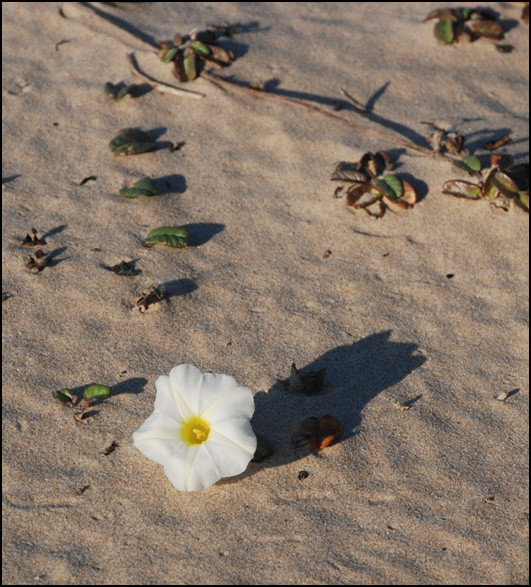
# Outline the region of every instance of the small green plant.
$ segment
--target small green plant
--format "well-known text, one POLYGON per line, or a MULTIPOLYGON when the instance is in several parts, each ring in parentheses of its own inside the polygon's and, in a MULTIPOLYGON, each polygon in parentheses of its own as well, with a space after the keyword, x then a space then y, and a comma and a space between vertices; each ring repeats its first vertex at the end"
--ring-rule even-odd
POLYGON ((511 201, 528 213, 529 211, 529 165, 519 165, 506 168, 502 162, 502 157, 495 155, 491 155, 491 166, 483 169, 479 159, 473 155, 469 155, 453 164, 475 177, 475 181, 469 181, 458 179, 447 180, 442 187, 443 194, 474 200, 484 199, 505 210, 509 210, 511 201))
POLYGON ((135 182, 132 187, 128 188, 124 188, 120 189, 120 193, 123 197, 130 198, 136 198, 140 196, 148 196, 150 197, 158 194, 157 189, 153 181, 150 177, 143 177, 143 178, 135 182))
MULTIPOLYGON (((392 170, 394 166, 386 152, 380 151, 375 154, 369 152, 364 154, 358 163, 342 162, 337 165, 331 177, 331 181, 341 181, 348 186, 346 193, 348 205, 356 209, 363 209, 371 215, 382 219, 390 203, 404 209, 412 208, 418 199, 415 189, 407 182, 395 175, 387 172, 392 170)), ((336 191, 337 198, 344 187, 344 186, 340 186, 336 191)))
POLYGON ((116 156, 121 155, 131 155, 138 154, 150 151, 154 149, 156 145, 145 131, 137 128, 126 128, 118 133, 109 143, 109 148, 116 156))
POLYGON ((173 73, 181 83, 195 80, 200 74, 205 64, 223 68, 228 66, 234 61, 234 55, 218 44, 219 37, 230 36, 242 30, 234 27, 212 25, 205 30, 195 30, 187 35, 176 34, 172 40, 158 42, 160 60, 165 63, 173 63, 173 73))
POLYGON ((458 8, 445 8, 432 10, 424 20, 425 22, 429 20, 437 19, 434 29, 434 34, 437 39, 445 44, 452 44, 461 40, 469 41, 474 41, 480 38, 499 40, 503 39, 503 29, 495 14, 487 10, 480 8, 474 8, 460 7, 458 8))
POLYGON ((104 92, 106 96, 113 100, 120 100, 127 96, 131 96, 135 87, 133 84, 126 85, 124 81, 114 84, 110 82, 106 82, 104 86, 104 92))
MULTIPOLYGON (((93 402, 100 400, 104 400, 109 398, 111 394, 111 389, 104 385, 98 384, 94 384, 89 386, 84 390, 83 397, 78 406, 78 408, 74 414, 74 418, 78 421, 82 420, 87 410, 93 402)), ((64 404, 74 408, 75 402, 75 398, 69 389, 63 387, 63 389, 53 392, 53 396, 64 404)))

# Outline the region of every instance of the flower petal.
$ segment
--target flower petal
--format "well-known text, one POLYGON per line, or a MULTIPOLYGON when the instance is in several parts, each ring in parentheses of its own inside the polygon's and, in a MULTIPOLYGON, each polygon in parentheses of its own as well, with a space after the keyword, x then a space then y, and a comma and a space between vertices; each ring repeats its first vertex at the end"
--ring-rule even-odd
POLYGON ((204 444, 212 459, 220 473, 220 477, 229 477, 237 475, 245 471, 249 463, 253 457, 256 449, 256 439, 249 423, 249 428, 245 439, 242 434, 237 440, 233 440, 226 436, 213 431, 210 436, 208 441, 204 444), (246 442, 247 446, 243 449, 242 442, 246 442))
POLYGON ((155 402, 155 410, 164 413, 177 421, 182 421, 186 417, 179 408, 174 394, 172 388, 169 376, 160 376, 157 380, 155 385, 157 390, 155 402))
POLYGON ((234 418, 242 418, 251 419, 255 408, 253 394, 249 388, 242 386, 237 386, 236 388, 226 391, 216 402, 212 403, 210 407, 202 413, 202 417, 209 421, 213 424, 234 418))
POLYGON ((180 462, 184 463, 188 446, 177 437, 163 436, 163 432, 159 431, 144 432, 141 428, 133 434, 134 444, 137 449, 148 458, 162 465, 176 467, 180 462))
POLYGON ((244 418, 218 422, 212 429, 209 436, 208 442, 214 442, 225 445, 232 448, 236 448, 249 454, 254 455, 258 443, 250 422, 244 418))
POLYGON ((235 378, 231 376, 222 374, 204 373, 202 380, 198 408, 199 414, 203 415, 215 405, 219 402, 224 402, 223 398, 234 390, 240 386, 235 378))
POLYGON ((193 415, 199 415, 198 409, 201 384, 203 375, 201 371, 192 365, 186 364, 182 364, 172 369, 169 376, 173 395, 178 408, 185 420, 193 415))
MULTIPOLYGON (((185 491, 196 491, 206 489, 215 484, 222 477, 221 473, 212 458, 209 452, 206 448, 208 443, 198 445, 194 445, 189 447, 184 468, 184 479, 185 491)), ((169 471, 169 467, 165 467, 165 472, 172 483, 179 489, 182 482, 180 475, 182 474, 174 468, 169 471)))

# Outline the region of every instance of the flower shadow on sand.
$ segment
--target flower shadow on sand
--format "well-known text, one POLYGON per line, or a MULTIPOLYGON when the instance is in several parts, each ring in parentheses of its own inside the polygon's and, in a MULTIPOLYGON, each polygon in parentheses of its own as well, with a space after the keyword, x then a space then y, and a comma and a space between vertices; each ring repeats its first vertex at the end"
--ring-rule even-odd
POLYGON ((256 408, 252 423, 256 434, 264 436, 270 442, 273 454, 261 463, 251 463, 245 475, 250 475, 265 467, 275 467, 299 460, 311 452, 306 446, 293 445, 300 422, 310 416, 321 417, 327 413, 336 417, 342 422, 343 432, 340 442, 351 438, 360 424, 364 407, 379 394, 400 382, 425 362, 426 358, 418 352, 418 344, 390 341, 391 330, 381 332, 370 335, 350 345, 343 345, 328 351, 308 365, 296 365, 304 371, 317 371, 323 367, 327 368, 322 392, 316 395, 308 396, 291 392, 287 380, 280 380, 267 392, 260 392, 254 396, 256 408))

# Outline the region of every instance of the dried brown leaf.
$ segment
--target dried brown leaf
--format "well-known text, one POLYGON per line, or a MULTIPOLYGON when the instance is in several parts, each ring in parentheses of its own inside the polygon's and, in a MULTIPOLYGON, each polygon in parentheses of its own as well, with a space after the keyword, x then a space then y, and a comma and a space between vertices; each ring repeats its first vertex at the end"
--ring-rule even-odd
POLYGON ((323 384, 326 371, 326 367, 325 367, 318 371, 314 372, 305 372, 297 369, 294 362, 291 367, 291 372, 289 380, 290 388, 293 392, 300 393, 307 395, 314 395, 319 393, 322 389, 323 384))
POLYGON ((298 431, 299 435, 306 439, 311 446, 316 450, 320 450, 335 444, 340 438, 342 431, 342 426, 338 419, 329 415, 325 415, 320 419, 313 417, 307 418, 299 424, 298 431))
POLYGON ((495 139, 489 141, 484 145, 485 149, 493 151, 507 144, 513 140, 508 134, 504 134, 504 135, 495 139))

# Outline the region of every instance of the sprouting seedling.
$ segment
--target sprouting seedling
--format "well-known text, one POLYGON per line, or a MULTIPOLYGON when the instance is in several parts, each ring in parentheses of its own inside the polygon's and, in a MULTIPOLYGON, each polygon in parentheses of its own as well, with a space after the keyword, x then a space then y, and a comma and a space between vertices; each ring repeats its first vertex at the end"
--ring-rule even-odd
POLYGON ((506 169, 499 155, 491 155, 491 166, 483 169, 480 161, 474 156, 468 155, 461 162, 457 162, 458 167, 466 171, 475 178, 475 182, 456 179, 446 181, 442 187, 443 194, 474 200, 484 199, 503 209, 508 210, 512 200, 525 211, 529 213, 529 165, 525 164, 513 166, 506 169))
POLYGON ((137 128, 126 128, 121 131, 110 141, 109 146, 110 150, 116 155, 131 155, 138 154, 150 151, 154 149, 156 145, 145 131, 137 128))
POLYGON ((165 244, 168 246, 175 248, 183 248, 187 246, 189 233, 186 229, 175 227, 160 227, 149 232, 143 242, 145 246, 150 247, 156 244, 165 244))
POLYGON ((93 402, 100 400, 104 400, 109 398, 111 394, 111 389, 107 386, 99 384, 95 384, 88 387, 84 390, 83 398, 79 404, 78 409, 74 415, 74 418, 79 421, 82 420, 87 410, 93 402))
MULTIPOLYGON (((104 385, 98 384, 88 386, 84 391, 83 397, 78 406, 78 408, 74 414, 74 418, 80 422, 83 418, 86 411, 94 401, 108 399, 111 394, 110 388, 104 385)), ((53 396, 67 406, 74 407, 76 400, 70 389, 64 388, 53 392, 53 396)))
MULTIPOLYGON (((332 181, 341 181, 347 184, 347 205, 351 206, 356 209, 364 209, 369 214, 378 218, 383 217, 389 205, 395 205, 401 208, 406 209, 414 206, 417 200, 416 192, 411 184, 390 173, 383 175, 385 171, 391 171, 394 167, 387 153, 381 151, 375 154, 369 152, 364 154, 360 160, 356 163, 343 162, 338 164, 331 177, 332 181)), ((338 187, 336 195, 341 191, 338 187)))
POLYGON ((234 55, 218 44, 218 39, 223 36, 231 36, 241 30, 227 25, 218 26, 212 25, 205 30, 200 31, 196 29, 187 35, 181 35, 177 33, 171 41, 158 41, 159 51, 159 58, 166 63, 173 63, 173 73, 181 83, 192 81, 198 77, 206 64, 221 68, 229 66, 234 61, 234 55))
POLYGON ((27 262, 27 267, 30 269, 34 269, 38 272, 41 272, 44 268, 50 264, 51 260, 51 256, 46 254, 40 249, 35 252, 34 256, 30 255, 27 262))
POLYGON ((445 44, 452 44, 461 40, 474 41, 480 38, 485 38, 495 40, 500 40, 504 38, 503 29, 495 14, 487 10, 480 8, 472 8, 460 7, 458 8, 452 8, 436 9, 431 11, 424 20, 425 22, 429 20, 437 19, 434 29, 434 34, 437 39, 445 44))
POLYGON ((150 177, 144 177, 134 183, 132 187, 128 188, 124 188, 120 189, 120 194, 127 198, 136 198, 140 196, 153 196, 158 194, 157 189, 153 181, 150 177))
POLYGON ((108 269, 116 274, 116 275, 130 277, 138 275, 140 272, 139 270, 135 269, 134 262, 128 262, 124 260, 120 263, 116 264, 112 266, 103 266, 108 269))
POLYGON ((149 308, 149 306, 160 301, 164 298, 165 293, 163 289, 157 284, 153 284, 149 287, 149 291, 147 294, 143 294, 137 299, 136 303, 136 307, 143 313, 149 308))
POLYGON ((64 404, 73 407, 74 403, 75 403, 75 399, 71 392, 66 388, 61 389, 61 390, 53 392, 53 396, 64 404))
POLYGON ((33 246, 45 246, 46 242, 43 237, 38 238, 37 234, 37 230, 32 227, 30 236, 29 232, 21 243, 22 246, 32 247, 33 246))
POLYGON ((104 86, 104 92, 107 97, 113 100, 120 100, 127 96, 131 96, 136 86, 132 84, 127 84, 122 81, 115 84, 110 82, 106 82, 104 86))

